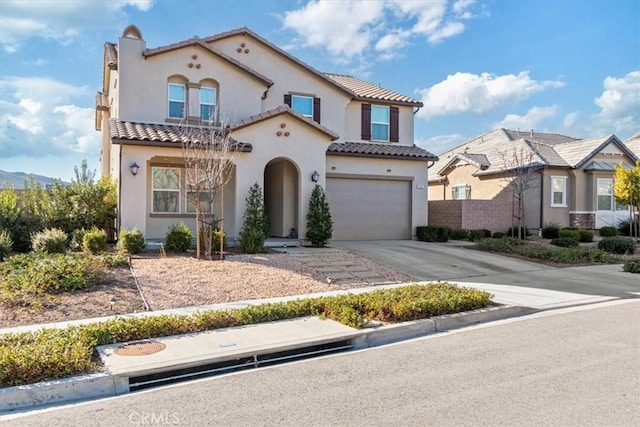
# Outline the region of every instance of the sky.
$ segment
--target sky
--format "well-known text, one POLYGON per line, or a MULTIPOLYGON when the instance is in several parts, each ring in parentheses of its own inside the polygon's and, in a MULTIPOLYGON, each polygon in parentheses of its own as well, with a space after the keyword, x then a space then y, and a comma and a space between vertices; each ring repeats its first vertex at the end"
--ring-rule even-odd
POLYGON ((498 127, 558 133, 584 139, 613 133, 623 141, 640 130, 640 0, 276 0, 0 0, 0 169, 30 173, 71 180, 74 167, 86 158, 90 168, 99 170, 100 136, 94 127, 95 95, 101 87, 104 42, 116 42, 129 23, 138 26, 149 49, 198 36, 203 37, 245 26, 320 71, 348 74, 421 100, 425 104, 415 115, 415 143, 436 155, 498 127))

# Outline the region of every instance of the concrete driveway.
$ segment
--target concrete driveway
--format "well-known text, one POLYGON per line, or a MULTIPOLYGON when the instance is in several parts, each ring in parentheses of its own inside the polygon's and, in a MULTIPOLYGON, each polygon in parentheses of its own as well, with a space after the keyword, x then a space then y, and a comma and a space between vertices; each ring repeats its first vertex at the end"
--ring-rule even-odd
POLYGON ((583 267, 557 268, 509 257, 456 246, 457 242, 435 243, 403 240, 399 241, 344 241, 332 242, 331 246, 352 252, 406 274, 419 281, 436 280, 448 280, 509 285, 577 293, 591 295, 601 295, 625 298, 640 296, 640 275, 623 272, 620 265, 602 265, 583 267))

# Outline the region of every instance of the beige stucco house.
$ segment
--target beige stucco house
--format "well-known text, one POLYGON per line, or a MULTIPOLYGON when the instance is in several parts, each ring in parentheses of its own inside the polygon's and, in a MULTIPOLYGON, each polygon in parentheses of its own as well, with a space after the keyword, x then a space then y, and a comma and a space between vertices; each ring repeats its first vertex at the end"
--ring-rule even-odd
POLYGON ((625 145, 634 153, 636 157, 640 159, 640 132, 638 132, 625 141, 625 145))
POLYGON ((548 223, 589 228, 599 228, 606 225, 616 225, 621 220, 630 218, 628 207, 617 205, 613 193, 613 174, 615 166, 621 163, 631 168, 637 156, 614 135, 582 140, 558 134, 534 132, 522 132, 503 129, 497 129, 478 137, 442 154, 429 171, 429 224, 466 229, 488 229, 494 232, 503 231, 518 224, 518 202, 510 185, 518 170, 523 171, 530 165, 530 187, 524 193, 524 220, 527 228, 538 230, 548 223))
POLYGON ((214 209, 230 238, 237 237, 241 229, 246 197, 251 184, 257 183, 263 188, 272 236, 287 237, 294 228, 301 238, 305 236, 307 206, 315 181, 326 189, 334 222, 334 239, 411 239, 416 227, 427 223, 427 169, 438 157, 414 145, 414 113, 422 104, 417 100, 349 76, 321 73, 245 27, 206 38, 194 38, 166 46, 147 48, 139 28, 128 26, 117 43, 105 43, 102 90, 97 94, 96 129, 102 133, 102 174, 119 180, 119 227, 141 229, 147 239, 163 239, 171 223, 183 222, 195 227, 193 207, 184 197, 177 182, 185 176, 182 148, 186 128, 192 125, 208 126, 213 133, 228 129, 238 151, 232 179, 224 188, 224 200, 217 200, 214 209))

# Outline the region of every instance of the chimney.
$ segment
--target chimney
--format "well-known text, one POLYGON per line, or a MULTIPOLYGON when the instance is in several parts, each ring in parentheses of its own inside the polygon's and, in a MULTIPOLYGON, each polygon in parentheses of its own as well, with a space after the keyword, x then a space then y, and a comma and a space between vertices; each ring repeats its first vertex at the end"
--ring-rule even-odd
POLYGON ((530 137, 533 138, 534 136, 534 129, 531 129, 530 133, 530 137))

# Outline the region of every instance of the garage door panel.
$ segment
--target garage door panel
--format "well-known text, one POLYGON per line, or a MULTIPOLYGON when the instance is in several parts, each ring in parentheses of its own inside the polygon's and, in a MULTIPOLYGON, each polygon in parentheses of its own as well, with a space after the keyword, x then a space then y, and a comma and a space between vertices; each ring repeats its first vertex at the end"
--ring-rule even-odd
POLYGON ((371 240, 394 239, 411 239, 411 181, 404 181, 346 178, 327 178, 327 194, 334 223, 333 240, 371 240))

